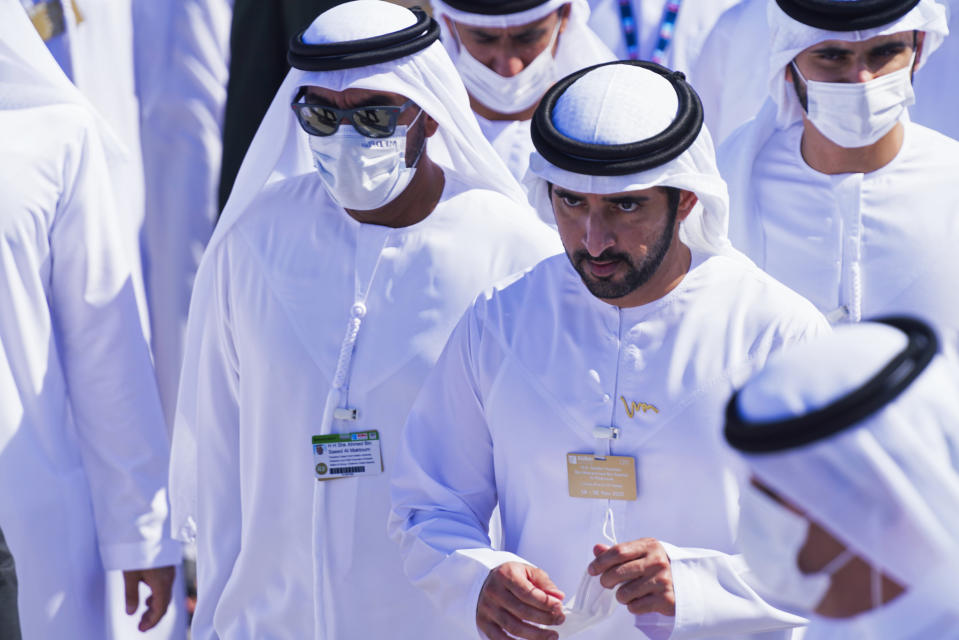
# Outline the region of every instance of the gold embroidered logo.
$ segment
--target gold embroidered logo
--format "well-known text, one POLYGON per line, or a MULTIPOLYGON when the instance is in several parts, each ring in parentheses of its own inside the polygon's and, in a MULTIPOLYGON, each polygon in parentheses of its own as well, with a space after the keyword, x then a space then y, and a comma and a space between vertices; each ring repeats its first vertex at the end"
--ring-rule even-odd
POLYGON ((628 417, 633 418, 636 413, 640 411, 644 413, 651 411, 658 414, 659 412, 658 408, 651 404, 642 402, 638 403, 634 401, 628 403, 624 396, 621 396, 621 400, 623 404, 628 417))

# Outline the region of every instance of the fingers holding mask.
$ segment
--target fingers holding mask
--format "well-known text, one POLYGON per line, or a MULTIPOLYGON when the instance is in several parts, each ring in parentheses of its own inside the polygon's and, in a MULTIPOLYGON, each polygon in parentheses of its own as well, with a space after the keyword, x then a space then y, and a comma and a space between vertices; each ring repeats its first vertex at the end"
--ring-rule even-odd
POLYGON ((607 588, 619 587, 616 597, 619 602, 625 605, 631 613, 638 614, 656 612, 671 616, 675 615, 675 598, 670 561, 664 547, 657 540, 646 538, 612 546, 596 545, 593 550, 597 558, 589 565, 589 574, 601 576, 600 583, 607 588))
POLYGON ((522 563, 510 562, 499 566, 491 571, 481 591, 477 607, 476 620, 478 628, 492 640, 498 640, 513 637, 531 640, 553 640, 559 636, 555 631, 539 628, 536 624, 557 625, 563 622, 562 605, 563 595, 543 570, 522 563))

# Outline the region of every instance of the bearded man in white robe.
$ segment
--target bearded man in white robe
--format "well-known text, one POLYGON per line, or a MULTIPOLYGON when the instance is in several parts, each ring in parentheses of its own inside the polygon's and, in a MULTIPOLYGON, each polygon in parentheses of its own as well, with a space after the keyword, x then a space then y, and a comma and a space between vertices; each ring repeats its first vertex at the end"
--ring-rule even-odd
POLYGON ((533 149, 529 130, 530 119, 541 97, 556 80, 585 67, 613 60, 615 56, 587 25, 590 10, 586 0, 432 0, 432 10, 442 30, 442 40, 465 84, 474 113, 482 131, 518 181, 522 181, 528 168, 529 154, 533 149))
POLYGON ((953 275, 959 272, 959 195, 959 142, 910 121, 908 107, 913 102, 912 76, 936 49, 946 32, 944 8, 932 0, 883 0, 881 13, 871 3, 840 1, 817 4, 815 11, 806 9, 807 0, 778 0, 769 13, 772 40, 770 97, 760 114, 725 143, 719 153, 720 168, 729 185, 732 204, 730 240, 764 270, 814 303, 834 323, 859 321, 873 316, 901 313, 918 314, 940 325, 948 341, 959 331, 959 297, 954 295, 953 275))
POLYGON ((470 113, 467 94, 438 38, 438 24, 424 13, 377 0, 355 0, 325 11, 290 46, 291 69, 258 131, 199 270, 190 313, 174 436, 172 488, 175 530, 197 541, 198 602, 193 624, 193 638, 449 638, 454 636, 424 595, 407 583, 397 551, 385 535, 389 492, 401 426, 421 384, 463 310, 482 288, 559 250, 556 234, 534 216, 517 184, 482 135, 470 113), (353 456, 349 461, 334 452, 340 444, 353 456))
POLYGON ((152 592, 138 626, 141 631, 156 626, 168 606, 180 546, 165 537, 167 440, 147 344, 140 325, 131 268, 124 250, 123 226, 114 205, 107 158, 118 155, 105 126, 56 65, 16 0, 1 0, 0 5, 0 133, 5 141, 0 178, 0 383, 0 522, 18 568, 20 621, 25 638, 103 638, 108 636, 108 607, 125 605, 105 601, 106 570, 124 571, 127 614, 137 611, 140 581, 152 592))
POLYGON ((762 273, 733 249, 726 238, 727 199, 697 96, 681 75, 649 62, 607 64, 564 78, 548 92, 534 117, 529 193, 539 209, 552 210, 566 252, 481 295, 458 325, 409 416, 393 482, 392 535, 402 548, 407 575, 460 623, 459 637, 550 639, 571 636, 599 639, 635 637, 785 638, 804 620, 771 607, 754 593, 741 559, 734 554, 737 468, 726 463, 720 441, 721 411, 730 391, 778 349, 829 329, 812 305, 762 273), (484 525, 494 508, 502 515, 503 550, 492 548, 484 525))
POLYGON ((746 559, 770 600, 806 613, 811 619, 805 640, 914 640, 959 638, 959 605, 954 594, 959 562, 959 373, 954 362, 940 351, 935 330, 917 318, 893 317, 840 327, 833 333, 772 358, 728 403, 726 440, 741 453, 753 476, 743 492, 740 542, 746 559))

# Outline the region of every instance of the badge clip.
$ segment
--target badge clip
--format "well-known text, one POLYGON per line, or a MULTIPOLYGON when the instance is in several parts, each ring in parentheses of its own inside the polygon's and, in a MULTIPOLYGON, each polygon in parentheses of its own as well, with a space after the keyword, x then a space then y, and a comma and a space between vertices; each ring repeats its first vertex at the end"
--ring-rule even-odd
POLYGON ((601 446, 603 440, 615 440, 619 438, 620 428, 609 426, 595 426, 593 429, 593 437, 597 440, 594 453, 595 460, 603 460, 606 458, 605 447, 601 446))
POLYGON ((333 414, 333 418, 337 420, 350 421, 356 421, 358 418, 358 410, 354 408, 335 408, 333 414))

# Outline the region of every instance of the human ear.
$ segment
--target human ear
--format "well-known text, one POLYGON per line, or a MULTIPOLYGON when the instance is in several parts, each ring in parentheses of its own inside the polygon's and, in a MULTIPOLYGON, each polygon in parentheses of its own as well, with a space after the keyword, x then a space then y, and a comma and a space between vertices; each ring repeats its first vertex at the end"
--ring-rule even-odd
POLYGON ((559 14, 560 22, 559 33, 562 34, 567 27, 571 11, 571 4, 567 4, 559 9, 559 14))
POLYGON ((677 209, 677 220, 682 221, 686 219, 698 201, 698 196, 691 191, 681 190, 680 193, 680 197, 677 209))
POLYGON ((455 24, 448 16, 444 15, 443 14, 442 18, 445 22, 449 32, 452 36, 454 42, 456 46, 457 54, 460 50, 461 45, 460 42, 460 35, 457 30, 455 24))
POLYGON ((430 137, 434 135, 438 129, 439 123, 428 114, 424 112, 424 131, 426 137, 430 137))
POLYGON ((924 47, 925 32, 919 32, 917 39, 916 50, 915 55, 915 59, 913 64, 912 73, 913 75, 918 70, 924 47))

